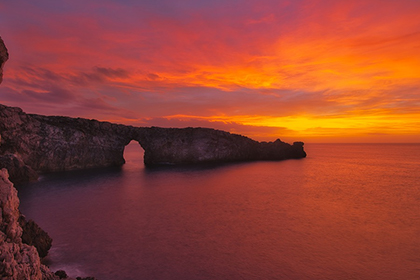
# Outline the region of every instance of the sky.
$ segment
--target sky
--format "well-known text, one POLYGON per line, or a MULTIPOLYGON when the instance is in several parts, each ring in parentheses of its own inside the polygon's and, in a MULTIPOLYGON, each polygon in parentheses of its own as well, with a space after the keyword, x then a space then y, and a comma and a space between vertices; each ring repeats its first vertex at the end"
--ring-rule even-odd
POLYGON ((211 0, 87 0, 0 0, 0 33, 9 51, 9 61, 5 64, 3 82, 0 88, 0 104, 20 107, 27 113, 81 117, 137 126, 186 127, 210 127, 244 135, 260 141, 272 141, 278 138, 287 142, 420 142, 420 1, 416 0, 211 0))

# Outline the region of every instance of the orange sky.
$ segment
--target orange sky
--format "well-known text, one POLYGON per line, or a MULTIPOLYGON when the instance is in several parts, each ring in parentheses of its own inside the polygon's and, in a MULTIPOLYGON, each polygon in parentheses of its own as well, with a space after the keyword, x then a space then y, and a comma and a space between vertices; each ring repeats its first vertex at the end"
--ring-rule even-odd
POLYGON ((289 1, 260 0, 256 1, 203 1, 199 0, 169 1, 48 1, 17 0, 0 3, 0 34, 9 50, 10 58, 4 68, 4 81, 0 88, 0 103, 23 108, 26 112, 53 115, 69 115, 143 126, 183 127, 190 126, 212 127, 249 136, 258 140, 275 140, 315 142, 420 142, 420 0, 356 1, 303 0, 289 1))

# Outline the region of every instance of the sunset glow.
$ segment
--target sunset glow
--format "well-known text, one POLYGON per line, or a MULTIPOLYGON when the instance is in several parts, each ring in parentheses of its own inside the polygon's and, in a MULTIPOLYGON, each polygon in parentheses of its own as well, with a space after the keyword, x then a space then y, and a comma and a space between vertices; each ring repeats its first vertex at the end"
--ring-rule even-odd
POLYGON ((4 68, 4 79, 0 89, 0 104, 20 107, 28 113, 75 116, 142 126, 184 127, 191 126, 211 127, 245 135, 260 140, 276 140, 315 142, 420 142, 420 2, 415 0, 387 1, 322 1, 318 0, 284 1, 263 0, 259 1, 103 1, 39 1, 18 0, 0 3, 0 34, 9 50, 10 58, 4 68))

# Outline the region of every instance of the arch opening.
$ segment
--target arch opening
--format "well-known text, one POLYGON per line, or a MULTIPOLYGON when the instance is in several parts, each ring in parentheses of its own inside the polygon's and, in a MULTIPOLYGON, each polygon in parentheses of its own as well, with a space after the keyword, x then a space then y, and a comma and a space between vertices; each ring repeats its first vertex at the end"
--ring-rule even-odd
POLYGON ((125 146, 123 155, 125 162, 124 166, 137 167, 144 167, 144 150, 141 146, 139 142, 135 140, 131 140, 130 143, 125 146))

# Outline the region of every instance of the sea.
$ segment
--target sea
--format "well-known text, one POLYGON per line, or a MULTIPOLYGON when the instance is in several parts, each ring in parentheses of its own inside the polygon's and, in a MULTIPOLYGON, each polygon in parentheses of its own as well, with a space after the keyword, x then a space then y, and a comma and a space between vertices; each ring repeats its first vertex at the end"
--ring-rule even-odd
POLYGON ((420 144, 305 144, 307 158, 295 160, 249 162, 214 165, 147 168, 143 165, 143 149, 135 142, 127 146, 124 155, 127 162, 123 167, 56 173, 43 175, 38 182, 17 186, 21 202, 20 209, 27 218, 35 220, 53 239, 53 245, 45 262, 53 271, 64 270, 71 276, 93 276, 100 280, 183 279, 340 279, 380 280, 395 279, 420 279, 420 144))

